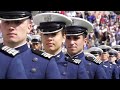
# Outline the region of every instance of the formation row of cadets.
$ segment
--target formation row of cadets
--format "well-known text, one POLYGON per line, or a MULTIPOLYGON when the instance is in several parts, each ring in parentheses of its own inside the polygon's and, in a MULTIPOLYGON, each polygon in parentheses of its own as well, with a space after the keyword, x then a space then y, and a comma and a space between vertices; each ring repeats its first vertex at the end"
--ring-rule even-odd
POLYGON ((102 63, 101 64, 105 71, 107 75, 108 79, 119 79, 120 78, 119 75, 120 75, 119 64, 116 62, 120 60, 118 60, 118 53, 120 52, 114 49, 118 48, 118 46, 119 46, 120 49, 120 45, 117 45, 113 47, 112 47, 105 45, 101 45, 98 47, 92 47, 87 50, 87 52, 88 52, 94 55, 95 57, 96 55, 96 59, 101 60, 102 63))
POLYGON ((3 79, 109 79, 109 78, 102 65, 100 60, 90 59, 85 57, 83 50, 84 44, 86 41, 86 37, 87 35, 93 28, 92 24, 86 20, 75 17, 70 17, 72 18, 56 13, 44 13, 38 14, 35 16, 33 18, 34 23, 37 25, 41 32, 41 37, 44 48, 44 51, 29 49, 26 41, 27 35, 31 30, 32 28, 31 21, 32 17, 30 12, 28 11, 2 11, 1 13, 0 11, 1 27, 1 31, 3 35, 3 44, 1 44, 0 51, 1 60, 0 63, 1 70, 0 71, 0 78, 3 79), (62 51, 62 43, 65 41, 67 52, 65 55, 62 51))

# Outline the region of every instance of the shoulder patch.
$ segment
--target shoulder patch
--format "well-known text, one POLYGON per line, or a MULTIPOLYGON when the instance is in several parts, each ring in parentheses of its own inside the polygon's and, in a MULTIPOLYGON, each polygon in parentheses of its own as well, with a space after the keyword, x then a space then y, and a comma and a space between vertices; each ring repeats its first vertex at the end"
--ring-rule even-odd
POLYGON ((13 48, 7 47, 9 46, 0 45, 0 50, 1 52, 13 57, 17 55, 18 53, 19 55, 19 51, 13 48))
POLYGON ((37 50, 31 49, 33 53, 43 57, 48 59, 52 59, 50 58, 54 56, 50 54, 40 50, 37 50))
POLYGON ((89 61, 93 62, 97 64, 101 64, 103 62, 100 60, 98 60, 93 57, 85 56, 85 59, 89 61))

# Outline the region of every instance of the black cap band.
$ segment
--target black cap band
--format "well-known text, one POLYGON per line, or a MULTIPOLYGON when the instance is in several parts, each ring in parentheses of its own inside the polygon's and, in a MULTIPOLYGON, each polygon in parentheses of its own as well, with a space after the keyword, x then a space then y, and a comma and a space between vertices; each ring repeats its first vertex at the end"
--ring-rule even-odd
POLYGON ((112 56, 116 56, 117 58, 117 53, 109 52, 109 55, 112 56))
POLYGON ((0 11, 0 18, 5 19, 15 19, 27 17, 31 19, 32 17, 31 11, 0 11))
POLYGON ((39 28, 41 32, 53 32, 60 29, 65 27, 65 23, 63 22, 44 22, 40 23, 41 24, 37 27, 39 28))
POLYGON ((75 34, 87 34, 87 28, 86 28, 79 26, 67 26, 65 30, 66 30, 66 34, 72 34, 70 35, 75 34))
POLYGON ((103 49, 102 48, 103 52, 107 52, 111 49, 103 49))
POLYGON ((37 43, 41 41, 37 39, 36 39, 32 39, 31 42, 33 43, 37 43))
POLYGON ((115 50, 120 51, 120 48, 114 48, 115 50))
POLYGON ((91 51, 90 53, 94 55, 98 54, 101 55, 101 52, 99 51, 91 51))

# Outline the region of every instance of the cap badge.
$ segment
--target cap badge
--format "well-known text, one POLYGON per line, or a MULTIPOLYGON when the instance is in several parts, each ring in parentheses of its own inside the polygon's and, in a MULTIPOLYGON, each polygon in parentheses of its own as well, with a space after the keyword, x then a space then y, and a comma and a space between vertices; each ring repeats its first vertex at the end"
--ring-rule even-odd
POLYGON ((75 21, 76 20, 72 20, 72 25, 74 25, 75 21))
POLYGON ((51 15, 47 15, 45 16, 44 17, 44 21, 49 22, 50 22, 52 18, 51 15))

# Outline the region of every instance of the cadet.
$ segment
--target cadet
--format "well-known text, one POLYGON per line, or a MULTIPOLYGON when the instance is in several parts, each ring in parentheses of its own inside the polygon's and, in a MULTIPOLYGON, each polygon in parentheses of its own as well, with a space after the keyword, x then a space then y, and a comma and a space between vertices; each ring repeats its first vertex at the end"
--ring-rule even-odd
POLYGON ((109 60, 112 65, 114 68, 115 69, 117 69, 113 71, 115 71, 119 74, 119 78, 116 79, 119 79, 120 77, 120 66, 116 63, 118 54, 118 51, 114 49, 111 49, 109 52, 109 60))
POLYGON ((116 46, 112 46, 112 48, 118 51, 118 54, 116 62, 119 66, 120 64, 120 45, 114 45, 116 46))
POLYGON ((33 37, 31 41, 31 48, 37 50, 42 50, 42 48, 41 37, 36 38, 38 37, 33 37))
MULTIPOLYGON (((25 72, 25 71, 21 62, 22 61, 16 60, 17 61, 12 60, 18 53, 19 55, 19 51, 9 47, 5 45, 4 46, 2 42, 0 45, 0 59, 1 57, 0 62, 0 79, 26 79, 27 78, 25 72)), ((5 26, 5 20, 3 20, 2 16, 6 17, 7 18, 9 17, 5 16, 5 13, 1 12, 0 13, 0 21, 1 19, 0 26, 1 33, 3 30, 3 26, 5 26)), ((5 40, 5 36, 9 36, 11 34, 9 33, 5 32, 7 33, 2 33, 3 40, 4 38, 5 40)))
POLYGON ((103 67, 107 75, 108 79, 119 79, 119 74, 118 69, 111 64, 109 60, 109 50, 111 50, 111 47, 107 45, 101 45, 97 47, 101 48, 103 51, 103 52, 101 56, 101 59, 103 63, 102 64, 103 67))
POLYGON ((101 48, 97 47, 92 47, 88 49, 88 52, 92 54, 99 60, 101 60, 101 55, 103 52, 103 50, 101 48))
POLYGON ((92 62, 88 60, 85 59, 85 56, 83 51, 84 47, 84 42, 85 44, 87 37, 86 39, 87 33, 91 32, 92 29, 93 31, 93 25, 88 21, 87 20, 75 17, 71 17, 72 21, 73 21, 72 24, 72 25, 66 27, 66 39, 65 43, 66 41, 67 54, 68 58, 70 58, 74 60, 75 59, 77 59, 83 61, 85 65, 87 71, 90 79, 105 79, 107 78, 105 73, 102 67, 98 65, 100 64, 100 63, 93 61, 95 62, 92 62))
MULTIPOLYGON (((14 48, 19 51, 20 54, 14 57, 13 61, 17 61, 22 62, 21 65, 22 66, 23 64, 22 70, 23 68, 28 79, 57 79, 61 78, 60 75, 57 65, 55 61, 49 54, 45 53, 42 51, 35 50, 28 48, 27 41, 26 42, 27 36, 27 35, 32 29, 32 16, 30 11, 3 11, 1 12, 0 13, 1 25, 1 31, 3 35, 3 44, 8 46, 12 48, 14 48)), ((10 50, 12 54, 14 54, 11 50, 12 49, 8 50, 8 48, 5 48, 5 50, 7 49, 9 53, 10 50)))
POLYGON ((109 60, 112 64, 116 64, 116 62, 118 54, 117 50, 113 49, 110 49, 109 52, 109 60))
POLYGON ((70 25, 72 22, 72 20, 68 17, 64 15, 56 13, 40 13, 42 14, 37 14, 33 19, 33 20, 36 25, 40 25, 37 27, 40 29, 41 33, 41 37, 43 45, 45 52, 46 52, 54 56, 55 58, 60 71, 62 79, 88 79, 88 76, 86 71, 84 67, 84 65, 82 61, 78 59, 74 59, 74 61, 73 61, 70 59, 66 59, 65 55, 62 51, 62 48, 64 43, 63 43, 65 40, 65 35, 64 28, 66 25, 70 25))

